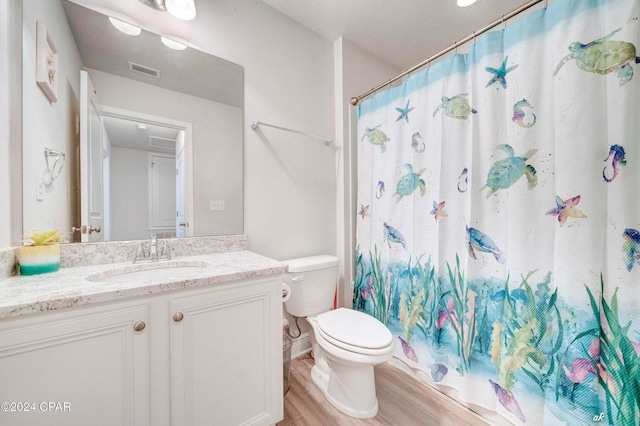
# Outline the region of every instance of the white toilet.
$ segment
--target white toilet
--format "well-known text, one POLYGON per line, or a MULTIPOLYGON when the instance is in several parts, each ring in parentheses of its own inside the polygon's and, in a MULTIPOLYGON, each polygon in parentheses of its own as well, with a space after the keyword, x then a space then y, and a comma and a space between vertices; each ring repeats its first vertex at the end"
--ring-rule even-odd
POLYGON ((332 310, 337 280, 338 259, 332 256, 322 255, 287 260, 283 262, 289 265, 288 272, 284 274, 284 283, 291 287, 290 297, 285 303, 288 313, 297 317, 304 317, 312 327, 312 348, 315 364, 311 372, 312 381, 321 390, 332 405, 347 415, 358 418, 367 418, 374 417, 378 411, 373 367, 389 360, 393 356, 394 343, 391 333, 382 323, 373 317, 358 311, 342 308, 332 310))

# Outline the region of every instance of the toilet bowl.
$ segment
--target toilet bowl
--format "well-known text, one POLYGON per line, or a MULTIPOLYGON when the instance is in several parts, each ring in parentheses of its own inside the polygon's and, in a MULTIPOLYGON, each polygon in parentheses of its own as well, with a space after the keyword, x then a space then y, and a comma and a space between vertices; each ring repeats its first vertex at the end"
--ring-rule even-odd
POLYGON ((312 344, 315 363, 311 373, 313 383, 320 389, 331 404, 345 414, 358 418, 373 418, 378 412, 378 404, 375 387, 374 366, 382 364, 392 358, 394 349, 392 335, 384 325, 374 318, 361 312, 343 308, 306 318, 313 330, 312 344), (374 336, 371 332, 371 327, 381 332, 374 336), (368 339, 362 336, 368 334, 368 339))
POLYGON ((285 303, 287 311, 292 315, 305 318, 312 328, 311 336, 314 365, 311 372, 312 381, 320 389, 331 404, 347 415, 358 418, 372 418, 378 413, 378 405, 375 388, 374 366, 384 363, 393 356, 394 341, 390 332, 380 321, 364 313, 344 308, 331 311, 337 278, 337 258, 330 256, 315 256, 284 261, 290 266, 284 277, 285 284, 291 287, 290 298, 285 303))

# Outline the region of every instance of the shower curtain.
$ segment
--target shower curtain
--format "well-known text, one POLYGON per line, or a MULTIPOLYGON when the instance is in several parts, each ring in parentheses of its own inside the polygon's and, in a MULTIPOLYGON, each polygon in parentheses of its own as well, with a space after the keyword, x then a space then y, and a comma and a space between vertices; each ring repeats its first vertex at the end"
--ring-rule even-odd
POLYGON ((553 425, 593 424, 640 425, 640 74, 640 19, 640 3, 636 0, 557 0, 548 7, 526 14, 505 27, 477 38, 466 54, 457 54, 410 76, 402 85, 381 92, 358 105, 358 182, 356 272, 353 307, 372 315, 387 325, 396 340, 396 357, 411 367, 418 377, 476 409, 499 414, 514 424, 553 425))

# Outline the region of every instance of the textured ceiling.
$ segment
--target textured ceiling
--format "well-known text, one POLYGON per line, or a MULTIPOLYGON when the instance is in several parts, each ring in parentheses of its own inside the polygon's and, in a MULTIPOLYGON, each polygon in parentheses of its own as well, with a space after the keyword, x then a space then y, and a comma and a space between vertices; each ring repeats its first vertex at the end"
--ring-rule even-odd
POLYGON ((484 26, 528 2, 528 0, 479 0, 474 4, 465 8, 458 7, 455 0, 262 0, 265 2, 331 41, 335 41, 341 36, 392 65, 404 69, 416 64, 467 36, 475 30, 484 26))

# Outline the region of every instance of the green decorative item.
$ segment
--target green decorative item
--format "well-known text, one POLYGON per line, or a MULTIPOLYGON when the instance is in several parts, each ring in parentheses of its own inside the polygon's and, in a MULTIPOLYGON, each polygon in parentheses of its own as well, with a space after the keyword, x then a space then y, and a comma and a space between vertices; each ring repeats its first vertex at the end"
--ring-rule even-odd
POLYGON ((577 41, 570 44, 569 49, 571 53, 564 57, 557 66, 554 71, 553 76, 556 76, 565 63, 575 58, 577 67, 585 71, 603 75, 616 71, 619 81, 619 85, 622 86, 629 82, 633 75, 632 63, 640 63, 640 57, 636 56, 636 47, 631 43, 620 41, 608 40, 623 28, 619 28, 601 38, 586 44, 583 44, 577 41))
POLYGON ((508 154, 507 158, 498 161, 493 164, 488 174, 486 185, 481 188, 481 191, 486 188, 490 189, 486 196, 488 198, 500 189, 507 189, 517 181, 524 175, 527 179, 528 183, 528 189, 532 189, 538 184, 535 168, 527 163, 530 158, 537 153, 538 149, 532 149, 528 151, 520 157, 515 156, 515 152, 511 146, 507 144, 501 144, 495 148, 501 150, 508 154))
POLYGON ((461 93, 449 98, 444 95, 441 99, 442 103, 434 110, 433 116, 434 118, 441 108, 443 109, 445 114, 449 117, 462 120, 465 120, 469 118, 470 114, 476 114, 477 110, 471 107, 467 98, 468 93, 461 93))
POLYGON ((403 165, 403 170, 404 174, 398 182, 395 195, 398 197, 396 201, 398 202, 405 196, 411 195, 415 189, 420 188, 421 197, 426 194, 426 190, 425 181, 419 177, 424 173, 425 169, 424 168, 415 173, 411 164, 407 163, 403 165))
POLYGON ((383 125, 381 124, 373 128, 366 128, 365 133, 361 139, 362 142, 366 136, 369 142, 374 145, 379 145, 382 153, 384 153, 386 149, 386 144, 391 139, 382 131, 378 128, 383 125))
POLYGON ((20 274, 26 276, 54 272, 59 270, 60 264, 60 248, 59 243, 63 236, 58 230, 49 230, 51 231, 34 232, 27 237, 23 242, 24 246, 20 247, 19 256, 20 270, 20 274))

